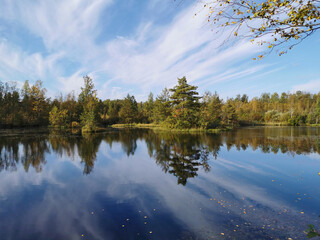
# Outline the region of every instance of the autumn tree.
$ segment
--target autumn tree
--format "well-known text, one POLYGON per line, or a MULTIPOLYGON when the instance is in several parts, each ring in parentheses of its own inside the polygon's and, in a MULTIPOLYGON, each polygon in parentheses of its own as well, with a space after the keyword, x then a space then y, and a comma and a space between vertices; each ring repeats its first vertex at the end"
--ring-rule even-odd
POLYGON ((67 109, 59 110, 57 106, 54 106, 50 112, 49 115, 49 121, 52 126, 59 127, 65 127, 67 125, 68 111, 66 110, 67 109))
MULTIPOLYGON (((315 32, 320 28, 320 0, 310 0, 306 1, 300 0, 264 0, 260 1, 238 0, 211 0, 204 3, 204 7, 208 13, 208 22, 216 25, 218 31, 228 29, 234 36, 243 37, 248 37, 262 45, 267 43, 270 50, 278 46, 285 44, 285 49, 290 49, 315 32)), ((280 51, 280 56, 286 51, 280 51)))
POLYGON ((237 123, 238 122, 237 119, 236 110, 234 105, 234 101, 232 99, 228 99, 225 105, 223 106, 222 111, 222 116, 223 122, 225 125, 234 127, 237 123))
POLYGON ((89 131, 87 132, 93 131, 96 126, 97 122, 98 116, 96 109, 98 100, 96 91, 94 88, 94 84, 92 79, 88 76, 83 76, 84 82, 84 87, 81 87, 81 92, 79 96, 79 104, 83 106, 83 110, 80 117, 83 128, 81 129, 84 131, 89 131))
POLYGON ((29 93, 28 94, 29 99, 29 103, 31 107, 32 124, 39 125, 46 125, 48 122, 48 116, 49 111, 48 104, 46 100, 45 94, 47 90, 43 87, 43 82, 39 80, 38 80, 28 89, 29 93))

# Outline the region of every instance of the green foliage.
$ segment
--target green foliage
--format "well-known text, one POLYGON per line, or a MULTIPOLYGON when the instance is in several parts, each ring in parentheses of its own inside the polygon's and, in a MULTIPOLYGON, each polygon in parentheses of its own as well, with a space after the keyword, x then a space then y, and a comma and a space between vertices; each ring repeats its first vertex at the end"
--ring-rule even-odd
POLYGON ((49 100, 45 98, 45 94, 46 90, 42 86, 42 81, 37 81, 34 85, 30 87, 27 80, 24 85, 20 95, 19 91, 16 87, 17 84, 14 82, 10 82, 3 84, 0 81, 0 125, 11 127, 27 126, 42 125, 48 125, 49 105, 49 100))
POLYGON ((210 92, 206 92, 203 98, 203 101, 201 105, 201 113, 200 118, 201 128, 210 129, 218 128, 221 126, 222 114, 222 108, 223 104, 217 93, 216 92, 213 96, 210 92))
POLYGON ((40 80, 32 85, 26 80, 21 90, 16 87, 16 83, 12 82, 4 84, 0 82, 0 127, 15 127, 49 125, 60 127, 78 127, 79 122, 85 132, 96 131, 98 127, 120 123, 128 124, 139 123, 148 124, 152 123, 161 128, 175 128, 180 130, 184 129, 188 130, 193 129, 199 130, 210 129, 232 128, 241 125, 267 124, 299 126, 306 125, 318 125, 320 117, 320 93, 316 94, 305 93, 300 91, 293 93, 272 94, 264 93, 259 97, 255 97, 249 100, 246 94, 238 95, 234 98, 230 98, 226 101, 222 100, 217 93, 206 92, 203 97, 198 97, 197 86, 188 85, 185 77, 178 79, 178 85, 169 90, 165 88, 155 99, 151 92, 146 102, 137 102, 134 96, 127 95, 124 99, 107 100, 103 101, 97 98, 92 79, 85 75, 84 79, 85 85, 81 90, 78 101, 72 92, 65 96, 61 95, 51 101, 45 96, 46 92, 40 80))
POLYGON ((307 238, 309 238, 320 237, 320 233, 316 231, 314 225, 310 224, 309 226, 308 224, 308 229, 306 230, 307 238))
POLYGON ((94 89, 94 85, 92 80, 89 76, 85 76, 83 77, 84 81, 84 86, 85 87, 81 88, 81 92, 79 96, 79 103, 83 106, 83 110, 80 117, 81 123, 83 127, 83 131, 88 132, 92 131, 96 126, 98 117, 97 110, 98 99, 96 95, 96 90, 94 89))
POLYGON ((222 111, 222 120, 224 125, 229 126, 231 125, 233 128, 236 124, 237 125, 238 120, 237 122, 236 110, 234 104, 234 102, 230 99, 228 99, 226 104, 223 106, 222 111))
POLYGON ((153 121, 157 123, 164 122, 171 114, 171 110, 169 96, 170 96, 169 91, 166 87, 162 92, 156 99, 155 103, 154 104, 153 117, 153 121))
POLYGON ((316 123, 317 124, 319 123, 320 115, 320 96, 318 96, 317 101, 315 107, 314 116, 316 120, 315 124, 316 123))
POLYGON ((122 105, 120 110, 119 115, 120 118, 123 123, 133 123, 137 122, 138 110, 138 106, 134 96, 130 96, 129 93, 126 98, 123 100, 122 105))
POLYGON ((194 91, 199 87, 190 85, 187 82, 186 77, 181 77, 183 78, 178 79, 178 85, 171 89, 170 90, 172 93, 170 97, 170 104, 173 110, 169 121, 173 124, 175 128, 190 128, 199 126, 199 121, 198 123, 199 118, 198 111, 200 106, 199 101, 198 92, 194 91))
POLYGON ((152 122, 153 120, 154 111, 155 103, 153 98, 153 94, 151 92, 148 97, 148 100, 143 104, 141 104, 141 109, 142 115, 141 117, 143 122, 152 122))
POLYGON ((36 81, 36 83, 29 88, 29 95, 32 108, 32 114, 33 120, 35 124, 40 125, 42 121, 40 120, 44 120, 48 115, 48 105, 47 105, 45 97, 46 89, 42 87, 42 81, 36 81))
POLYGON ((50 112, 49 115, 49 121, 52 126, 57 127, 65 127, 67 123, 68 110, 59 110, 55 105, 50 112))

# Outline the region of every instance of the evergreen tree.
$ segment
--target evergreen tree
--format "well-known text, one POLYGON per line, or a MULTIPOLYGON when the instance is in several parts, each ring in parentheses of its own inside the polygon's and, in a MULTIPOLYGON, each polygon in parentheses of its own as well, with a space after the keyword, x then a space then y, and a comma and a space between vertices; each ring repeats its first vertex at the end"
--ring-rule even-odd
POLYGON ((153 120, 154 122, 159 123, 164 122, 171 114, 170 102, 169 95, 169 91, 166 87, 159 96, 158 95, 154 103, 153 120))
POLYGON ((148 97, 148 101, 144 104, 144 109, 145 111, 143 115, 147 116, 146 117, 147 122, 149 122, 149 123, 153 121, 152 117, 153 119, 154 103, 153 95, 151 92, 148 97))
POLYGON ((190 85, 187 82, 186 77, 181 77, 183 78, 178 79, 178 85, 171 89, 170 90, 172 93, 170 97, 170 102, 173 109, 172 115, 171 117, 171 121, 176 128, 187 128, 196 127, 199 125, 198 120, 200 107, 198 93, 196 90, 199 87, 190 85))
POLYGON ((215 128, 219 127, 221 123, 222 111, 222 101, 217 93, 215 93, 212 97, 212 99, 209 104, 208 108, 210 117, 208 125, 208 128, 215 128))
POLYGON ((130 96, 129 93, 126 98, 123 100, 121 110, 120 108, 119 116, 122 122, 127 123, 132 123, 136 122, 138 114, 138 106, 134 96, 130 96))

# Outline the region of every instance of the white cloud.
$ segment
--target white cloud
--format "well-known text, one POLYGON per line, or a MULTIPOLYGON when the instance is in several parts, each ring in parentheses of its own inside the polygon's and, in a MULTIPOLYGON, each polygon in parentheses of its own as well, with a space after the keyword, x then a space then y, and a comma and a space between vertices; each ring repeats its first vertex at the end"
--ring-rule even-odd
POLYGON ((35 1, 17 2, 7 1, 0 12, 1 16, 18 22, 34 34, 42 39, 44 44, 49 51, 54 51, 63 49, 67 49, 69 57, 72 56, 78 58, 80 52, 86 53, 86 56, 80 60, 86 61, 95 56, 97 48, 95 48, 94 39, 99 33, 99 18, 103 9, 109 4, 111 3, 111 0, 96 0, 90 1, 84 0, 56 1, 35 1))
POLYGON ((160 89, 166 86, 170 87, 176 83, 176 78, 186 75, 190 82, 196 81, 195 84, 230 80, 254 74, 264 69, 266 65, 260 64, 260 66, 253 65, 239 71, 239 66, 249 57, 256 54, 261 49, 247 41, 240 41, 238 44, 228 47, 221 45, 227 36, 228 32, 218 37, 214 36, 210 26, 205 25, 204 17, 199 16, 195 18, 192 17, 197 10, 193 5, 176 16, 171 24, 156 32, 148 23, 149 28, 142 28, 141 35, 137 34, 136 38, 129 38, 119 37, 107 44, 108 58, 105 65, 105 69, 111 76, 113 81, 120 81, 126 84, 137 84, 146 95, 152 89, 160 89), (144 39, 155 39, 146 43, 144 39), (218 75, 223 75, 223 77, 218 79, 218 75), (231 67, 236 64, 238 67, 231 67), (213 42, 212 38, 216 38, 213 42))
POLYGON ((10 22, 16 26, 22 25, 28 32, 41 39, 45 47, 44 53, 37 52, 31 53, 25 51, 22 47, 11 44, 4 40, 0 44, 0 74, 1 80, 8 81, 13 79, 20 81, 27 79, 35 80, 40 79, 45 81, 45 85, 48 85, 64 93, 69 92, 73 90, 78 91, 82 83, 82 76, 95 72, 99 69, 99 63, 105 54, 95 42, 95 38, 100 34, 99 19, 103 10, 111 3, 111 0, 95 0, 93 1, 81 0, 62 1, 35 1, 19 3, 18 2, 6 1, 0 11, 0 17, 10 22), (79 66, 72 70, 68 69, 69 65, 65 64, 67 61, 76 63, 79 66))
POLYGON ((313 93, 317 93, 320 92, 320 79, 318 80, 310 81, 306 83, 293 86, 292 91, 293 92, 299 91, 297 90, 304 91, 313 93))
MULTIPOLYGON (((194 13, 199 12, 196 4, 179 12, 169 25, 157 25, 149 21, 137 23, 136 33, 128 37, 118 36, 108 42, 98 44, 96 40, 100 33, 106 30, 102 28, 101 17, 104 9, 110 5, 111 1, 96 0, 92 1, 78 0, 60 1, 37 1, 18 3, 10 1, 6 2, 0 12, 0 17, 10 21, 17 22, 43 41, 47 55, 38 52, 29 54, 15 47, 11 47, 10 58, 4 60, 1 66, 10 66, 13 78, 24 76, 47 81, 51 80, 59 84, 52 84, 57 89, 65 93, 74 90, 78 92, 82 83, 82 76, 89 74, 93 76, 100 98, 121 98, 131 91, 137 96, 146 97, 150 91, 158 93, 165 87, 172 87, 176 82, 176 78, 185 75, 192 84, 205 86, 210 89, 214 83, 220 82, 231 81, 259 73, 269 67, 267 64, 257 63, 248 64, 247 60, 258 53, 262 49, 246 41, 240 41, 234 45, 221 45, 228 36, 227 31, 217 37, 212 30, 212 26, 206 25, 205 16, 201 14, 194 18, 194 13), (77 67, 69 68, 67 61, 75 62, 77 67)), ((8 53, 0 50, 0 55, 3 59, 8 53)), ((0 75, 6 75, 4 69, 0 69, 0 75)))
POLYGON ((59 69, 56 65, 57 61, 62 58, 64 54, 62 52, 58 52, 45 56, 39 53, 28 54, 16 46, 9 43, 8 41, 2 40, 0 43, 0 74, 1 80, 8 81, 12 80, 16 80, 17 75, 18 76, 22 77, 18 80, 22 81, 31 78, 32 80, 41 79, 45 79, 47 75, 55 76, 59 75, 59 69))

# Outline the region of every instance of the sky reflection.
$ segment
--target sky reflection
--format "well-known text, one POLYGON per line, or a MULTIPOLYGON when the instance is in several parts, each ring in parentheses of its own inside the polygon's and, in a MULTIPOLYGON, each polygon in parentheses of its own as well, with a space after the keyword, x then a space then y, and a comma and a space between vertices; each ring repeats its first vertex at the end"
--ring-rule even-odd
POLYGON ((318 129, 311 130, 269 129, 262 128, 240 130, 219 135, 188 135, 161 133, 141 130, 137 131, 116 131, 84 137, 73 135, 46 133, 35 136, 26 134, 0 138, 1 159, 0 186, 0 235, 8 239, 209 239, 214 237, 224 239, 230 236, 239 239, 306 238, 303 232, 311 222, 319 227, 320 177, 318 176, 319 166, 318 129), (274 137, 277 130, 279 138, 274 137))

